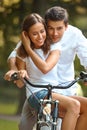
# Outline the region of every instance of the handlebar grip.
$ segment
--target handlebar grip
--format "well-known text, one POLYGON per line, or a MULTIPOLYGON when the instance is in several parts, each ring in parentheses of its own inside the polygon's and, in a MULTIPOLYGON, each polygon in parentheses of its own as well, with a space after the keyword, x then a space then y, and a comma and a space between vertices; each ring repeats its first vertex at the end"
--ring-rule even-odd
POLYGON ((87 73, 83 71, 81 71, 80 74, 80 78, 86 82, 87 82, 87 73))
POLYGON ((19 78, 18 73, 15 72, 15 73, 11 75, 11 79, 12 81, 20 79, 19 78))

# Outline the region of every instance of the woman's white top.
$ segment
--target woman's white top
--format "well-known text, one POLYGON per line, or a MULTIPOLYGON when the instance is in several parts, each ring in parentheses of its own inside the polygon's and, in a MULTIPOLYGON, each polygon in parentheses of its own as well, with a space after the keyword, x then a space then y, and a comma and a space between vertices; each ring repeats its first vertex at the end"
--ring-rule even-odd
MULTIPOLYGON (((25 58, 26 67, 29 77, 29 81, 34 84, 45 85, 49 84, 54 85, 58 85, 58 81, 57 68, 57 64, 46 74, 44 74, 39 70, 30 57, 26 57, 28 58, 25 58)), ((52 44, 54 45, 51 45, 51 49, 48 54, 45 55, 42 50, 43 49, 34 49, 35 53, 39 55, 41 58, 42 59, 45 61, 47 58, 50 52, 50 51, 57 50, 61 50, 61 49, 60 45, 56 44, 52 44)), ((31 91, 34 93, 38 91, 44 89, 42 88, 38 88, 30 86, 32 85, 27 84, 26 91, 27 96, 28 98, 31 94, 31 91)))

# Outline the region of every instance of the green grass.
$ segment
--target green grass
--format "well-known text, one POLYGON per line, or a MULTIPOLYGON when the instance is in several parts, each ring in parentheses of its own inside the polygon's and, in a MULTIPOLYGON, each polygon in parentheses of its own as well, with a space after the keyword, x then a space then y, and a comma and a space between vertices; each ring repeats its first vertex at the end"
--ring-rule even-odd
POLYGON ((18 121, 12 121, 4 120, 0 119, 0 130, 18 130, 18 121))
MULTIPOLYGON (((19 99, 18 94, 17 90, 16 90, 13 88, 8 89, 4 87, 2 89, 1 87, 0 96, 0 114, 9 115, 15 115, 18 107, 18 97, 19 99)), ((0 130, 18 130, 18 123, 20 122, 16 121, 12 121, 8 119, 9 120, 5 119, 0 119, 0 130)))
POLYGON ((15 114, 16 114, 18 106, 19 100, 19 89, 16 89, 18 88, 14 86, 16 85, 11 86, 13 85, 7 82, 6 83, 0 86, 0 114, 12 114, 10 115, 15 114))

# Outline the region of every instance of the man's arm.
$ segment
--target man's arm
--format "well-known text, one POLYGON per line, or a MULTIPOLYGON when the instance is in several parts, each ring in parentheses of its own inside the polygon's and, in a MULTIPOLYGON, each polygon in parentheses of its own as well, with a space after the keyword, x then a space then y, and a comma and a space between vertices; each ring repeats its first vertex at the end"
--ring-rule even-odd
POLYGON ((7 60, 9 67, 10 70, 18 70, 17 67, 16 61, 17 51, 18 47, 21 45, 21 41, 19 42, 18 43, 16 47, 10 54, 7 60))
POLYGON ((9 67, 9 71, 7 72, 6 73, 4 77, 4 79, 10 81, 11 80, 11 76, 14 72, 18 71, 16 63, 16 50, 14 49, 9 56, 7 60, 7 62, 9 67))
MULTIPOLYGON (((10 81, 11 81, 11 75, 18 71, 18 68, 16 62, 17 64, 16 59, 17 52, 16 51, 19 46, 20 46, 21 42, 19 42, 14 50, 12 51, 7 60, 8 65, 10 70, 4 75, 4 79, 10 81)), ((20 88, 24 86, 24 85, 22 81, 18 82, 15 81, 14 83, 16 83, 16 85, 20 88), (18 83, 18 84, 17 85, 17 83, 18 83)))
POLYGON ((9 69, 12 70, 18 70, 17 67, 16 61, 16 57, 11 57, 13 58, 9 58, 7 62, 8 62, 9 69))
MULTIPOLYGON (((18 70, 16 62, 16 57, 11 57, 13 58, 9 58, 8 61, 9 66, 10 70, 5 74, 4 79, 8 81, 11 81, 11 77, 13 73, 14 74, 16 72, 18 72, 18 70)), ((23 81, 21 80, 15 80, 14 83, 20 88, 22 88, 24 85, 23 81)))

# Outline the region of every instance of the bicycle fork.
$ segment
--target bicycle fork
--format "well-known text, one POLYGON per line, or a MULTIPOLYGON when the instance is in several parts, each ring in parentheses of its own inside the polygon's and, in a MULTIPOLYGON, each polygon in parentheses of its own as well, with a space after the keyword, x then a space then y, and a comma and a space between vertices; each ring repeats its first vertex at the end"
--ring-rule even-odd
MULTIPOLYGON (((51 119, 49 118, 50 120, 49 120, 46 118, 46 122, 45 121, 44 122, 42 121, 42 117, 43 117, 43 108, 41 106, 39 112, 38 118, 39 120, 37 121, 39 123, 37 124, 37 130, 57 130, 57 119, 58 119, 58 103, 59 103, 58 100, 52 101, 52 103, 54 105, 53 113, 52 113, 52 121, 50 121, 51 119), (48 120, 48 121, 47 120, 48 120), (48 123, 47 123, 48 122, 48 123)), ((42 103, 43 104, 43 103, 42 103)), ((41 105, 42 106, 42 105, 41 105)), ((48 117, 49 117, 49 116, 48 117)))
POLYGON ((52 117, 53 119, 52 130, 57 130, 57 125, 58 113, 58 107, 59 101, 57 100, 55 101, 54 102, 54 107, 52 117))

